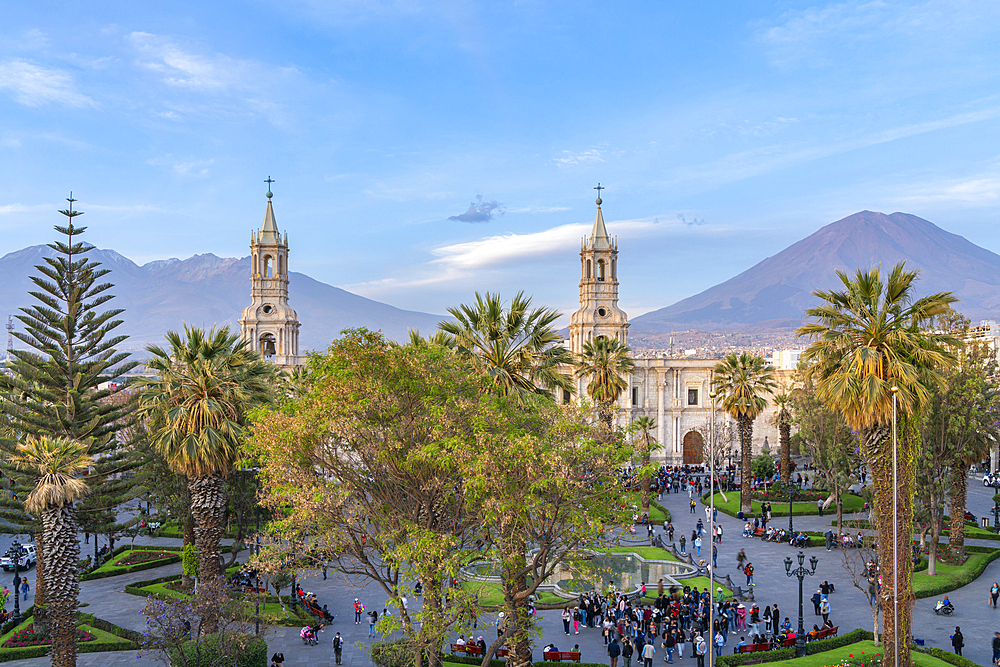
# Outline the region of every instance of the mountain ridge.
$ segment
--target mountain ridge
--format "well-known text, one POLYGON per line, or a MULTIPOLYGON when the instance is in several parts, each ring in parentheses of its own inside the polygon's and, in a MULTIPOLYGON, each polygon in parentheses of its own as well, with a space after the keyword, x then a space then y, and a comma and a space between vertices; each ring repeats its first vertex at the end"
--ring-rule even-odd
POLYGON ((872 211, 862 211, 831 223, 729 279, 666 307, 643 314, 633 320, 631 330, 640 334, 663 334, 670 330, 694 330, 717 331, 744 328, 758 331, 787 330, 801 324, 805 308, 817 302, 812 291, 835 288, 840 284, 836 271, 852 272, 879 263, 886 270, 901 260, 922 272, 916 288, 919 295, 952 290, 961 300, 956 308, 974 321, 996 318, 1000 307, 1000 256, 915 215, 899 212, 888 214, 872 211))
MULTIPOLYGON (((250 257, 224 258, 207 252, 184 259, 154 260, 141 265, 111 249, 92 248, 88 257, 113 271, 106 278, 114 284, 114 298, 107 307, 124 309, 122 326, 115 330, 130 336, 121 347, 125 350, 137 351, 152 343, 161 343, 167 330, 178 330, 186 323, 199 326, 226 325, 237 332, 241 310, 250 303, 250 257)), ((302 326, 300 337, 301 353, 311 349, 325 349, 345 328, 364 327, 382 331, 389 339, 404 340, 411 328, 426 331, 436 327, 442 316, 400 309, 318 281, 304 274, 292 271, 289 275, 289 303, 296 310, 302 326)), ((8 277, 6 288, 0 295, 0 314, 19 314, 19 308, 35 303, 28 291, 36 288, 29 278, 38 272, 33 267, 56 255, 46 244, 17 250, 0 257, 0 274, 8 277)))

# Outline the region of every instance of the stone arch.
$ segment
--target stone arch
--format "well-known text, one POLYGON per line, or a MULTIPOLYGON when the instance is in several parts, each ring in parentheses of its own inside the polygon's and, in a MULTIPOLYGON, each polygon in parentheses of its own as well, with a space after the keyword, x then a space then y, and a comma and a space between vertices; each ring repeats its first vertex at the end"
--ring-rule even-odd
POLYGON ((591 279, 592 271, 591 260, 587 258, 586 263, 586 279, 589 280, 591 279))
POLYGON ((277 275, 282 276, 285 274, 284 259, 283 255, 279 255, 277 265, 277 275))
POLYGON ((271 333, 263 333, 259 339, 259 352, 262 357, 269 358, 274 356, 277 352, 277 344, 274 335, 271 333))
POLYGON ((702 453, 704 444, 703 436, 698 432, 693 430, 684 435, 683 442, 683 464, 688 465, 695 465, 703 463, 702 453))
POLYGON ((605 260, 599 259, 597 263, 598 265, 598 274, 597 281, 605 281, 605 273, 606 267, 605 260))
POLYGON ((262 277, 267 278, 271 278, 273 269, 273 259, 270 254, 263 257, 262 277))

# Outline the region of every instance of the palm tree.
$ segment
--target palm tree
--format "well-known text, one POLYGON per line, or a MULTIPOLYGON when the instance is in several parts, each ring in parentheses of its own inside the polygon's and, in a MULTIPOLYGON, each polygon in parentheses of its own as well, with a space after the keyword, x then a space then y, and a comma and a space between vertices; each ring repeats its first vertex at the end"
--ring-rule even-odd
POLYGON ((628 385, 627 378, 634 367, 634 362, 628 356, 629 348, 616 338, 599 336, 586 342, 577 363, 576 376, 580 378, 590 378, 587 388, 588 394, 597 406, 600 420, 610 431, 614 417, 614 405, 628 385))
POLYGON ((912 564, 909 545, 912 532, 912 501, 914 440, 900 436, 897 451, 900 474, 893 475, 893 388, 897 396, 897 410, 904 422, 916 414, 929 398, 929 387, 944 385, 941 370, 954 359, 945 346, 960 344, 954 336, 921 329, 957 299, 948 291, 915 299, 914 284, 919 271, 906 271, 903 263, 897 264, 883 280, 879 266, 857 271, 853 277, 838 271, 844 290, 813 292, 823 303, 805 311, 814 321, 803 325, 797 332, 814 340, 802 356, 811 365, 807 373, 816 379, 818 397, 843 415, 850 427, 858 432, 874 492, 873 513, 877 535, 882 588, 884 662, 893 662, 898 644, 900 665, 910 665, 910 634, 912 601, 910 579, 912 564), (894 523, 905 540, 903 548, 895 549, 892 539, 894 523), (894 619, 893 591, 898 587, 899 625, 894 619), (899 513, 893 513, 894 499, 899 513))
POLYGON ((651 490, 650 485, 651 476, 647 470, 650 463, 651 452, 659 446, 650 434, 656 429, 655 419, 648 416, 641 416, 633 423, 641 437, 640 455, 643 469, 643 477, 641 482, 642 500, 642 513, 649 516, 651 490))
MULTIPOLYGON (((149 420, 151 446, 175 472, 186 475, 195 525, 195 537, 199 555, 199 578, 214 579, 219 575, 219 546, 226 503, 224 485, 226 476, 232 467, 244 434, 249 410, 272 401, 276 371, 227 328, 209 331, 185 326, 185 339, 175 332, 168 332, 169 350, 153 345, 146 348, 153 355, 148 366, 158 377, 142 382, 145 389, 140 398, 140 413, 149 420)), ((203 622, 204 632, 215 632, 215 618, 203 622)))
POLYGON ((717 393, 721 394, 723 407, 737 422, 742 455, 741 511, 748 514, 751 510, 751 493, 750 489, 753 421, 766 407, 765 394, 770 393, 777 387, 774 376, 774 369, 760 356, 744 352, 731 353, 715 366, 712 384, 717 393))
POLYGON ((93 463, 84 444, 69 439, 49 437, 33 437, 18 445, 13 460, 18 467, 29 470, 38 475, 34 488, 26 498, 25 508, 41 520, 43 535, 49 628, 52 639, 52 667, 73 667, 76 663, 76 634, 79 585, 79 562, 80 552, 74 503, 88 494, 89 488, 83 480, 77 477, 93 463))
MULTIPOLYGON (((552 325, 561 315, 556 311, 546 308, 531 308, 531 298, 519 292, 507 308, 499 294, 476 294, 476 303, 448 309, 455 321, 444 321, 439 324, 440 331, 451 336, 456 353, 474 358, 491 378, 491 390, 499 394, 525 398, 534 394, 550 395, 555 390, 572 391, 571 379, 558 367, 572 363, 570 352, 558 343, 562 338, 552 325)), ((447 342, 439 337, 430 337, 431 342, 447 342)))
POLYGON ((779 442, 781 449, 781 466, 780 471, 782 484, 788 485, 789 481, 791 469, 790 446, 791 418, 791 413, 788 408, 792 397, 787 393, 781 393, 773 397, 774 402, 779 408, 776 418, 779 431, 779 442))

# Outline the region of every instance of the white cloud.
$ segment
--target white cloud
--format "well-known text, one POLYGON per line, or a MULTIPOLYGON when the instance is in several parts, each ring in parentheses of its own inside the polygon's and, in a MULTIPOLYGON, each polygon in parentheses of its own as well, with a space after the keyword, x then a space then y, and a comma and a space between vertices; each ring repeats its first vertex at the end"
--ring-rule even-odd
POLYGON ((580 152, 573 152, 566 150, 562 151, 562 155, 553 159, 559 166, 564 167, 574 166, 604 162, 605 158, 602 152, 596 149, 592 149, 580 152))
POLYGON ((34 205, 12 204, 9 204, 0 206, 0 215, 6 215, 24 213, 33 213, 51 210, 51 206, 43 204, 34 205))
POLYGON ((506 212, 513 213, 529 213, 533 214, 540 213, 545 213, 562 212, 571 210, 571 207, 561 206, 526 206, 524 207, 508 208, 506 212))
POLYGON ((7 90, 17 102, 25 106, 36 107, 52 103, 75 107, 97 106, 93 99, 77 92, 72 77, 65 71, 41 66, 22 59, 14 59, 0 63, 0 90, 7 90))
POLYGON ((1000 172, 986 173, 963 179, 950 179, 942 181, 926 182, 906 187, 893 200, 903 206, 924 206, 938 204, 957 206, 994 206, 1000 199, 1000 172))
POLYGON ((175 175, 200 178, 207 176, 209 172, 209 167, 214 163, 214 159, 200 160, 195 159, 189 160, 181 160, 175 159, 172 155, 168 154, 163 156, 151 159, 146 161, 150 166, 166 166, 171 168, 175 175))

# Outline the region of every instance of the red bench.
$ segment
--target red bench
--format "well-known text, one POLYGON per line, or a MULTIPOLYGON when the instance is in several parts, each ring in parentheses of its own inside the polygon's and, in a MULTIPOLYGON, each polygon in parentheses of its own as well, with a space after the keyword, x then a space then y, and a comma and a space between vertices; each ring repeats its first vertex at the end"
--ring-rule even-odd
POLYGON ((839 625, 834 627, 825 629, 817 632, 812 630, 807 636, 810 640, 816 640, 823 639, 829 637, 838 635, 839 625))
POLYGON ((741 646, 737 646, 733 653, 736 654, 750 653, 770 650, 772 644, 764 642, 765 643, 747 644, 741 646))
POLYGON ((780 648, 794 647, 798 638, 793 637, 789 638, 783 639, 780 645, 780 648))
POLYGON ((477 644, 451 644, 451 651, 453 654, 458 653, 464 653, 468 656, 480 657, 483 653, 477 644))
POLYGON ((546 661, 550 661, 559 662, 565 660, 579 663, 581 659, 581 654, 565 651, 549 651, 543 653, 543 659, 546 661))
POLYGON ((505 647, 501 647, 496 650, 495 655, 498 657, 506 657, 509 655, 509 651, 510 650, 505 647))

